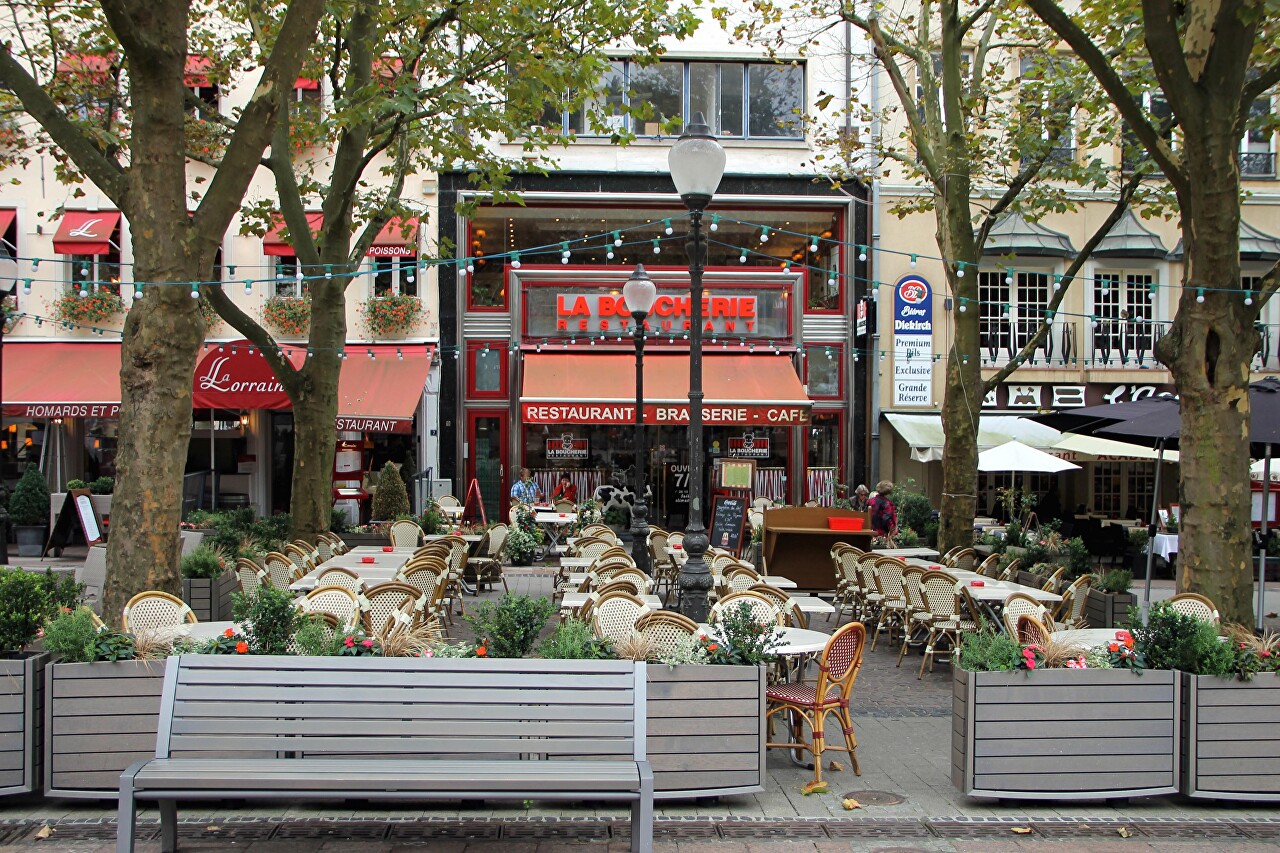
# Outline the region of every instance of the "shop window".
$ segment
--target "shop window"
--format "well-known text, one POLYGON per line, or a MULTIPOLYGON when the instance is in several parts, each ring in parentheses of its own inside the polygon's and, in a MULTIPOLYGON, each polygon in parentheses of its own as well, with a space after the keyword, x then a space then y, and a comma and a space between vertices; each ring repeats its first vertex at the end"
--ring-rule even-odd
POLYGON ((504 230, 501 224, 489 222, 473 222, 470 228, 467 243, 469 250, 466 256, 473 270, 464 277, 459 277, 466 291, 468 310, 505 310, 508 304, 505 279, 507 259, 502 257, 495 261, 489 260, 490 256, 530 247, 516 242, 518 238, 510 225, 504 230))
POLYGON ((70 290, 74 292, 79 291, 120 293, 120 277, 121 273, 120 252, 118 245, 113 241, 107 254, 93 255, 68 255, 70 290))
POLYGON ((1123 489, 1124 481, 1123 462, 1096 462, 1093 467, 1093 492, 1092 511, 1110 516, 1119 516, 1123 505, 1123 489))
POLYGON ((805 500, 818 500, 821 505, 831 506, 837 496, 835 486, 841 479, 841 468, 842 458, 841 449, 842 417, 840 413, 824 413, 814 412, 808 430, 806 479, 805 488, 805 500))
POLYGON ((297 257, 293 255, 279 255, 272 256, 274 263, 274 295, 281 297, 300 297, 308 293, 308 287, 302 267, 297 257))
POLYGON ((468 343, 467 353, 469 386, 469 396, 475 398, 503 398, 507 397, 508 379, 508 343, 504 341, 473 342, 468 343))
POLYGON ((91 481, 99 477, 108 476, 114 477, 116 473, 115 463, 117 447, 117 435, 119 420, 88 418, 84 420, 85 479, 91 481))
POLYGON ((843 351, 839 345, 807 345, 805 349, 805 379, 808 393, 811 398, 838 398, 842 397, 843 351))
POLYGON ((419 271, 416 257, 407 256, 405 257, 377 257, 372 259, 374 296, 381 297, 392 295, 417 296, 419 271))

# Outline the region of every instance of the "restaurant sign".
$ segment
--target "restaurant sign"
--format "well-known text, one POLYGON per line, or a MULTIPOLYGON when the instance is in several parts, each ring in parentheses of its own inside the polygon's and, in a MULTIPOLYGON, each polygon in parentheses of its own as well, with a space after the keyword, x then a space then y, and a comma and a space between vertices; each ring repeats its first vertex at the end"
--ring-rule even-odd
MULTIPOLYGON (((633 424, 635 420, 635 404, 596 404, 592 403, 566 404, 522 403, 522 419, 525 424, 633 424)), ((788 405, 734 404, 708 404, 703 406, 703 423, 709 425, 800 425, 809 423, 810 412, 807 407, 788 405)), ((689 423, 689 408, 687 404, 645 404, 643 422, 647 424, 662 424, 684 425, 689 423)))
MULTIPOLYGON (((556 297, 556 331, 561 332, 582 332, 591 333, 629 330, 634 323, 623 296, 604 293, 558 293, 556 297)), ((757 331, 757 301, 755 296, 724 296, 708 295, 703 298, 704 331, 722 334, 751 334, 757 331)), ((647 331, 678 332, 691 330, 692 304, 690 296, 664 295, 657 297, 645 327, 647 331)))
POLYGON ((3 407, 4 416, 10 417, 38 419, 43 418, 119 418, 120 403, 75 403, 71 404, 49 403, 32 403, 10 404, 6 403, 3 407))
POLYGON ((985 397, 982 404, 983 409, 1002 409, 1053 410, 1131 402, 1157 396, 1175 396, 1176 391, 1173 385, 1150 383, 1040 383, 1008 382, 994 388, 985 397))
POLYGON ((589 441, 585 438, 580 438, 571 433, 565 432, 556 437, 546 439, 546 459, 551 460, 580 460, 587 459, 589 454, 589 441))
POLYGON ((770 438, 766 436, 757 436, 751 432, 746 432, 739 436, 729 437, 727 441, 729 457, 763 459, 770 457, 770 438))

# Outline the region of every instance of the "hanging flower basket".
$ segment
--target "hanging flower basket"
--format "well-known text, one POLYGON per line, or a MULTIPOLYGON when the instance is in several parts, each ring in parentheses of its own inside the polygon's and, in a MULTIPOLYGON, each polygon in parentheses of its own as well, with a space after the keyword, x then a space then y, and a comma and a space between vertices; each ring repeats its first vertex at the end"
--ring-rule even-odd
POLYGON ((91 325, 117 316, 123 312, 124 308, 123 302, 119 294, 105 289, 82 296, 75 292, 69 293, 58 300, 54 306, 56 317, 65 323, 91 325))
POLYGON ((309 329, 311 314, 311 296, 295 297, 287 297, 275 296, 268 299, 263 307, 262 316, 265 323, 280 334, 293 337, 300 337, 306 335, 309 329))
POLYGON ((418 297, 403 295, 390 295, 382 297, 374 297, 367 300, 362 309, 362 315, 366 326, 373 337, 378 338, 405 334, 414 329, 422 312, 422 306, 418 297))
POLYGON ((215 308, 207 298, 201 296, 198 302, 198 306, 200 314, 205 326, 206 330, 212 330, 219 327, 222 323, 222 319, 215 308))
POLYGON ((7 296, 2 300, 3 316, 3 330, 5 334, 9 334, 17 324, 19 317, 15 298, 11 296, 7 296))

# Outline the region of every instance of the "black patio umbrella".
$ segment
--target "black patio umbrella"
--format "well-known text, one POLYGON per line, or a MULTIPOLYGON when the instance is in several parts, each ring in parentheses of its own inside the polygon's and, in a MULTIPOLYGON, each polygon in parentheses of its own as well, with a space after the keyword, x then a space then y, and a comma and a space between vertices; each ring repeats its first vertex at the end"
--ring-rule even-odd
MULTIPOLYGON (((1071 409, 1033 416, 1028 418, 1064 431, 1112 438, 1157 449, 1160 463, 1165 449, 1178 449, 1181 424, 1178 398, 1170 396, 1157 396, 1130 402, 1071 409)), ((1264 575, 1270 479, 1270 462, 1273 452, 1280 448, 1280 380, 1270 377, 1249 384, 1250 421, 1250 452, 1252 457, 1264 459, 1262 506, 1262 534, 1264 549, 1260 555, 1257 623, 1261 627, 1264 610, 1264 575)), ((1150 518, 1150 530, 1155 530, 1160 490, 1160 474, 1162 465, 1158 463, 1156 471, 1155 492, 1150 518)), ((1144 606, 1149 605, 1154 547, 1149 547, 1144 606)))

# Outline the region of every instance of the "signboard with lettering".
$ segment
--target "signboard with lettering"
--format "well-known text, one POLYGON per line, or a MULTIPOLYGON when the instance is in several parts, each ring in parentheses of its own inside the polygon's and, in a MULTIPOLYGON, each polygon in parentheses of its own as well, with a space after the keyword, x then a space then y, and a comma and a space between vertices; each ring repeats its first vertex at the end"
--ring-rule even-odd
POLYGON ((727 439, 728 455, 731 457, 761 459, 768 458, 770 454, 770 438, 766 436, 757 436, 751 432, 746 432, 739 436, 732 436, 727 439))
POLYGON ((1157 384, 1101 382, 1087 383, 1031 383, 1014 381, 1005 383, 991 390, 982 402, 983 409, 1023 409, 1031 411, 1045 411, 1130 402, 1157 396, 1176 396, 1175 386, 1161 383, 1157 384))
MULTIPOLYGON (((527 424, 634 424, 635 412, 634 404, 574 403, 554 404, 522 402, 522 421, 527 424)), ((788 426, 808 424, 810 419, 810 410, 806 407, 789 405, 735 404, 710 404, 703 407, 703 423, 709 425, 767 425, 788 426)), ((689 408, 687 404, 645 404, 643 420, 645 424, 668 424, 681 425, 689 423, 689 408)))
POLYGON ((579 460, 588 458, 589 452, 589 442, 587 438, 581 438, 572 433, 567 432, 545 440, 545 453, 548 461, 579 460))
POLYGON ((929 407, 933 406, 932 383, 933 362, 932 339, 932 292, 929 282, 919 275, 911 274, 899 280, 894 290, 893 335, 893 407, 929 407))

